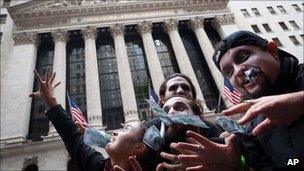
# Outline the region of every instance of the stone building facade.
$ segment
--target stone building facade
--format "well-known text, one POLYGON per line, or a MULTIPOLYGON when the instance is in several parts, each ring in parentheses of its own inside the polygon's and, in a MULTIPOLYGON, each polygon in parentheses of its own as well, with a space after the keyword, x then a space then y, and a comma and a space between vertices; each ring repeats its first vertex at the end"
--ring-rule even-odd
POLYGON ((226 36, 240 28, 236 23, 234 14, 230 12, 227 0, 167 0, 161 1, 151 0, 147 1, 127 0, 78 0, 10 1, 4 0, 1 5, 10 2, 10 7, 5 8, 2 15, 7 15, 5 26, 1 23, 2 36, 1 43, 1 170, 23 170, 28 169, 51 170, 74 170, 73 163, 70 159, 60 138, 52 126, 44 115, 48 108, 37 98, 28 98, 29 93, 38 88, 33 75, 34 68, 42 73, 48 65, 56 74, 56 81, 60 81, 61 85, 56 88, 55 95, 59 103, 68 110, 66 92, 70 93, 70 98, 76 102, 85 115, 89 123, 95 127, 109 131, 120 128, 121 124, 134 122, 149 117, 149 109, 144 99, 149 97, 148 92, 150 83, 157 92, 165 77, 175 72, 183 73, 191 78, 196 88, 198 98, 204 102, 205 113, 211 112, 206 118, 214 119, 214 111, 220 106, 231 105, 220 96, 223 84, 221 75, 212 61, 212 56, 216 43, 226 36))

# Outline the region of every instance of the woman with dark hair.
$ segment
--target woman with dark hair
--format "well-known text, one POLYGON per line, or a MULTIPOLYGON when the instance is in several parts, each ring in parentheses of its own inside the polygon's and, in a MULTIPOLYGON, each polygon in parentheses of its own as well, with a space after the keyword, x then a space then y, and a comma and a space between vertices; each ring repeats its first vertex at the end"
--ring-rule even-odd
POLYGON ((49 119, 52 123, 65 144, 66 148, 72 159, 75 159, 78 165, 84 170, 96 170, 100 171, 121 170, 142 170, 149 171, 155 170, 156 166, 159 162, 160 159, 159 154, 165 145, 164 142, 164 126, 161 126, 160 120, 157 118, 151 120, 143 123, 139 122, 132 125, 126 125, 121 131, 115 131, 111 137, 110 142, 106 145, 105 150, 108 154, 110 158, 105 158, 102 154, 96 151, 90 146, 85 144, 83 140, 83 134, 79 132, 77 127, 64 109, 57 103, 56 99, 53 95, 53 89, 61 83, 57 83, 54 87, 53 84, 55 74, 50 73, 48 67, 43 80, 36 70, 34 71, 35 77, 38 81, 40 87, 39 91, 31 93, 31 96, 40 96, 51 109, 46 114, 49 119))

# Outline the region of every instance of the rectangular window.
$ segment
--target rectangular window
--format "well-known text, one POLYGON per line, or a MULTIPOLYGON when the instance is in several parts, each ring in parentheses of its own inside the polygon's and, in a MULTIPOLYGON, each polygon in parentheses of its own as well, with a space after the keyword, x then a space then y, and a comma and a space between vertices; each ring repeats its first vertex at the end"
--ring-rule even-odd
POLYGON ((11 2, 11 0, 4 0, 3 8, 4 7, 9 7, 11 2))
POLYGON ((250 15, 246 9, 241 9, 241 11, 245 17, 250 17, 250 15))
POLYGON ((270 27, 267 23, 266 23, 262 24, 262 25, 267 32, 272 32, 271 28, 270 27))
POLYGON ((0 24, 5 24, 6 22, 7 15, 6 14, 2 14, 1 16, 0 14, 0 24))
POLYGON ((282 44, 278 38, 272 38, 272 40, 276 43, 278 47, 282 47, 282 44))
POLYGON ((261 33, 261 32, 257 25, 251 25, 251 26, 255 33, 261 33))
POLYGON ((304 42, 304 34, 301 34, 300 36, 304 42))
POLYGON ((276 12, 273 8, 273 7, 270 6, 266 8, 269 10, 270 14, 275 15, 273 14, 278 14, 276 12))
POLYGON ((282 28, 284 30, 289 30, 285 23, 283 22, 279 22, 279 24, 282 28))
POLYGON ((256 15, 254 16, 261 16, 261 15, 257 8, 251 8, 252 12, 256 15))
POLYGON ((287 13, 285 9, 284 10, 283 6, 277 6, 277 7, 280 11, 282 14, 286 14, 287 13))
POLYGON ((292 6, 297 12, 301 12, 302 11, 297 4, 292 4, 292 6))
POLYGON ((293 20, 289 21, 289 22, 292 26, 294 29, 299 29, 299 27, 295 21, 293 20))
POLYGON ((290 40, 295 44, 293 45, 299 45, 300 43, 295 36, 289 36, 290 40))

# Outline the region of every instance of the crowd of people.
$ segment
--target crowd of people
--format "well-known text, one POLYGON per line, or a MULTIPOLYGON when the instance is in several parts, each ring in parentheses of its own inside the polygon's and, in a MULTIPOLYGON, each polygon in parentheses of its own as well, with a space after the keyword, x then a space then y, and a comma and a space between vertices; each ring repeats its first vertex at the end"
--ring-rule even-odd
MULTIPOLYGON (((106 158, 83 141, 83 130, 87 128, 83 125, 76 125, 68 114, 57 102, 53 94, 54 89, 61 83, 54 84, 55 75, 47 69, 43 78, 34 70, 35 77, 38 81, 40 88, 37 92, 33 92, 30 96, 40 96, 50 108, 46 115, 52 123, 61 137, 70 155, 83 170, 102 170, 107 171, 114 170, 118 171, 131 170, 139 171, 158 170, 232 170, 262 170, 299 169, 304 167, 304 67, 294 56, 278 48, 274 42, 270 42, 249 31, 238 31, 223 39, 216 47, 213 57, 213 61, 222 74, 229 80, 231 84, 245 96, 244 102, 224 110, 222 114, 227 116, 242 113, 242 117, 237 122, 242 125, 246 125, 246 131, 226 135, 223 139, 220 135, 223 131, 219 126, 209 122, 202 117, 200 118, 209 128, 200 128, 195 126, 181 124, 163 125, 161 119, 156 116, 147 121, 125 126, 123 129, 114 131, 111 137, 111 141, 106 145, 105 150, 110 157, 106 158), (149 131, 154 131, 159 135, 156 139, 145 135, 149 131)), ((165 79, 159 90, 160 101, 159 105, 169 117, 180 113, 203 116, 201 103, 196 97, 196 92, 191 80, 185 75, 176 73, 165 79)))

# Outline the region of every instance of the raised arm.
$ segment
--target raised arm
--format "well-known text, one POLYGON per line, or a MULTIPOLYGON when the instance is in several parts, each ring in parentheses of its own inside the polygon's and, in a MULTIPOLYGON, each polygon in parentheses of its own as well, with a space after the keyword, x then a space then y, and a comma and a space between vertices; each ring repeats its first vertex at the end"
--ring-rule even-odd
POLYGON ((43 80, 36 70, 34 70, 35 77, 38 81, 39 86, 39 90, 30 94, 30 96, 37 96, 41 97, 44 102, 51 108, 46 114, 49 119, 52 123, 60 136, 64 142, 67 150, 72 158, 76 158, 77 164, 85 170, 100 170, 100 167, 103 167, 105 159, 100 153, 96 151, 92 148, 84 143, 82 134, 78 131, 77 127, 74 123, 71 118, 63 108, 57 103, 56 99, 53 94, 53 89, 61 83, 58 83, 53 86, 54 78, 55 78, 55 74, 49 72, 49 68, 47 68, 45 75, 43 80))

